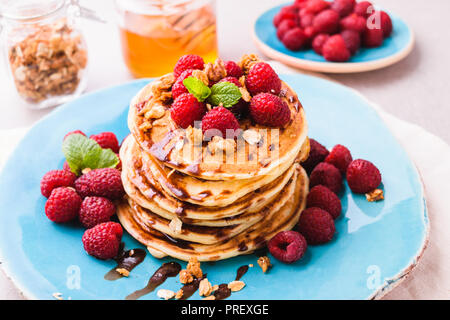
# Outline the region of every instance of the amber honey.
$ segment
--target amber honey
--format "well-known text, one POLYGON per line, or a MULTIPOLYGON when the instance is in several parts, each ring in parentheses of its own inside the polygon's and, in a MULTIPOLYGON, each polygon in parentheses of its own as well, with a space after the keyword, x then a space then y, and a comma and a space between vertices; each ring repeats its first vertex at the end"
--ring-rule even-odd
POLYGON ((181 6, 178 1, 177 6, 164 7, 164 1, 155 1, 162 4, 152 13, 145 13, 123 10, 122 15, 122 22, 120 26, 120 34, 123 56, 126 64, 132 74, 136 77, 157 77, 172 71, 175 64, 181 55, 188 54, 196 54, 202 56, 206 62, 213 62, 218 57, 217 46, 216 21, 213 1, 182 1, 181 6))

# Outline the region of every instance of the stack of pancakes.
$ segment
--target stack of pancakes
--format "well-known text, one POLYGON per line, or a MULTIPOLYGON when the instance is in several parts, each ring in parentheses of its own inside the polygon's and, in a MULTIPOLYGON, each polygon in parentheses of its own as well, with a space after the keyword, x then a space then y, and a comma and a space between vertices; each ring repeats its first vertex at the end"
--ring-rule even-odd
POLYGON ((278 232, 293 229, 304 207, 308 188, 308 178, 300 163, 306 159, 309 153, 309 141, 307 137, 307 125, 303 109, 296 95, 288 85, 283 82, 281 95, 289 105, 291 112, 291 121, 286 128, 275 129, 254 125, 248 120, 241 121, 242 135, 237 140, 213 138, 210 142, 204 140, 199 129, 180 130, 170 117, 170 105, 164 104, 154 94, 165 84, 165 76, 142 89, 132 100, 129 111, 128 124, 132 134, 123 142, 120 153, 122 164, 122 179, 127 195, 125 201, 119 205, 118 216, 125 229, 137 240, 147 246, 150 253, 156 257, 170 256, 186 261, 195 256, 199 261, 213 261, 250 253, 263 246, 278 232), (194 138, 200 135, 200 143, 194 138))

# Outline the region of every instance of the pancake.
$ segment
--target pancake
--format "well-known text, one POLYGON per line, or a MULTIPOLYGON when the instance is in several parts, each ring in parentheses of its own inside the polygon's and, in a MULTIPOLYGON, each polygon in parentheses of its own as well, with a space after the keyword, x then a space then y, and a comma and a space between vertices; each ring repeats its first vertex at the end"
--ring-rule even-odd
MULTIPOLYGON (((217 181, 219 180, 203 180, 195 177, 189 176, 164 166, 153 160, 153 158, 144 152, 140 152, 139 146, 135 141, 131 135, 122 143, 121 156, 125 162, 124 166, 128 166, 128 163, 132 163, 133 159, 141 163, 141 170, 149 181, 153 180, 158 182, 167 194, 182 201, 203 206, 207 206, 224 207, 230 205, 246 195, 276 180, 279 176, 274 173, 251 179, 233 180, 217 181)), ((281 175, 285 174, 287 170, 292 169, 291 163, 283 163, 277 169, 281 175)), ((302 148, 301 152, 309 153, 309 148, 302 148)), ((308 146, 307 142, 303 143, 308 146)), ((292 175, 292 172, 287 173, 292 175)))
POLYGON ((285 128, 270 128, 253 124, 248 120, 241 121, 241 129, 256 132, 260 138, 255 145, 251 145, 240 138, 229 154, 225 151, 219 154, 211 152, 212 141, 208 143, 204 142, 199 146, 192 137, 192 131, 180 129, 173 121, 170 116, 170 104, 164 105, 153 94, 164 78, 171 78, 169 74, 143 88, 131 101, 128 118, 128 125, 133 135, 143 150, 165 166, 169 167, 190 176, 196 177, 206 180, 234 180, 249 179, 269 174, 284 164, 289 164, 293 163, 307 137, 307 124, 303 108, 296 94, 286 83, 282 82, 281 97, 289 106, 291 113, 291 120, 285 128), (156 113, 158 118, 150 118, 156 113))
POLYGON ((118 207, 117 215, 124 228, 137 240, 148 247, 149 252, 156 257, 160 258, 166 255, 186 261, 195 256, 200 261, 213 261, 225 259, 235 256, 250 253, 261 247, 278 232, 292 229, 298 221, 300 215, 306 204, 306 198, 309 184, 307 175, 301 166, 296 166, 298 176, 295 182, 295 192, 279 210, 272 210, 269 214, 265 215, 263 219, 237 235, 226 241, 211 245, 194 243, 187 241, 174 239, 150 227, 144 226, 135 219, 135 213, 127 202, 121 202, 118 207))
POLYGON ((216 244, 227 240, 246 230, 253 225, 265 217, 274 213, 281 209, 295 193, 295 189, 297 177, 297 169, 296 172, 292 177, 289 182, 277 198, 266 207, 259 212, 252 214, 258 219, 248 219, 242 218, 241 224, 231 224, 227 226, 201 226, 189 224, 182 224, 180 230, 176 231, 170 227, 171 220, 166 219, 138 205, 135 201, 128 197, 128 203, 132 211, 134 211, 133 218, 142 228, 148 231, 148 229, 154 229, 163 233, 174 239, 188 241, 193 243, 210 244, 216 244))

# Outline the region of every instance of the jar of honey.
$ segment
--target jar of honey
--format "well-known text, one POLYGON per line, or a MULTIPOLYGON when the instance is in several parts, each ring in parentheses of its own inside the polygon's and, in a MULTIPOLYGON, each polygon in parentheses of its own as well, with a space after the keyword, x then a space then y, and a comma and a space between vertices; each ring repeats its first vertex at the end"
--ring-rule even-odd
POLYGON ((203 57, 206 62, 212 62, 218 57, 217 46, 216 21, 215 10, 215 0, 116 0, 116 7, 118 12, 121 43, 124 60, 131 73, 136 77, 155 77, 171 72, 179 57, 186 54, 195 54, 203 57))

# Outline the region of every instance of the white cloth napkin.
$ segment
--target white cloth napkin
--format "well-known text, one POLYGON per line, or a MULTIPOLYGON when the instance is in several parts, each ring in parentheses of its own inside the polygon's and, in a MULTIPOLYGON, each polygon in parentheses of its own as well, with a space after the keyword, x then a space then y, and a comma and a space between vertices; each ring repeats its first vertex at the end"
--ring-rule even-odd
MULTIPOLYGON (((417 166, 423 179, 427 199, 428 211, 431 226, 430 237, 428 247, 417 265, 406 279, 386 295, 382 299, 450 299, 450 231, 450 215, 448 211, 448 194, 450 190, 450 148, 444 141, 416 125, 401 120, 383 111, 378 106, 373 105, 397 139, 403 146, 417 166)), ((0 130, 0 168, 2 167, 14 147, 26 133, 27 127, 13 130, 0 130)), ((4 273, 0 273, 0 299, 19 299, 23 298, 15 288, 11 281, 5 277, 4 273)), ((272 64, 278 72, 285 73, 298 72, 275 62, 272 64)))

